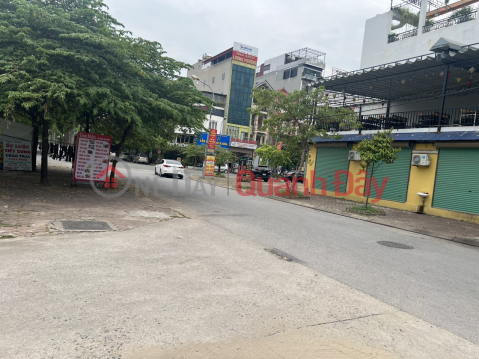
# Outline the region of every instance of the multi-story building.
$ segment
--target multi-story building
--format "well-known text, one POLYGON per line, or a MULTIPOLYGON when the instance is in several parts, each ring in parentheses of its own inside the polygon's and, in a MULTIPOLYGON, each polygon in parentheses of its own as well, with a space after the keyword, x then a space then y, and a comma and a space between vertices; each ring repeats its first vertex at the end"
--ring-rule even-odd
POLYGON ((257 145, 251 135, 251 116, 247 110, 252 105, 252 90, 254 86, 258 53, 258 49, 251 46, 235 42, 232 47, 214 56, 206 54, 193 65, 193 69, 188 70, 188 77, 194 76, 200 80, 195 82, 198 89, 216 102, 219 106, 224 106, 225 118, 225 126, 221 133, 231 136, 231 151, 238 154, 252 157, 257 145))
POLYGON ((328 196, 339 196, 357 201, 365 201, 364 193, 365 177, 360 166, 361 162, 354 151, 360 141, 369 138, 378 131, 393 128, 394 146, 402 148, 395 163, 382 165, 375 174, 378 185, 386 184, 382 195, 373 190, 371 196, 378 205, 479 223, 479 125, 479 22, 475 8, 467 7, 478 1, 451 1, 447 6, 440 0, 410 0, 402 2, 388 12, 367 21, 365 34, 361 69, 324 78, 317 85, 325 86, 333 106, 344 106, 355 110, 358 116, 359 129, 344 128, 340 121, 324 124, 324 129, 338 131, 342 139, 316 138, 310 150, 309 182, 313 181, 312 169, 315 173, 314 188, 326 190, 328 196), (416 27, 406 32, 396 32, 409 26, 416 27), (397 16, 407 12, 405 19, 397 16), (416 20, 411 20, 411 13, 416 15, 416 20))
POLYGON ((259 86, 266 82, 274 91, 283 90, 290 92, 301 89, 312 83, 319 81, 325 68, 325 58, 326 54, 317 50, 306 48, 283 54, 274 58, 267 60, 258 67, 256 78, 256 85, 259 86))

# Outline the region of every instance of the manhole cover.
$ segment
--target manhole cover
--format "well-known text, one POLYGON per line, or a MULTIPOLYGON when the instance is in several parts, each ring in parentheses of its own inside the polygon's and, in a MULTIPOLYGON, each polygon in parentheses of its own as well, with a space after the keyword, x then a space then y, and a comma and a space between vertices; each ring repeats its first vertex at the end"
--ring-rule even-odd
POLYGON ((111 231, 113 230, 107 222, 95 221, 61 221, 64 230, 69 231, 111 231))
POLYGON ((414 247, 410 246, 395 242, 385 241, 378 241, 377 243, 384 246, 401 249, 414 249, 414 247))

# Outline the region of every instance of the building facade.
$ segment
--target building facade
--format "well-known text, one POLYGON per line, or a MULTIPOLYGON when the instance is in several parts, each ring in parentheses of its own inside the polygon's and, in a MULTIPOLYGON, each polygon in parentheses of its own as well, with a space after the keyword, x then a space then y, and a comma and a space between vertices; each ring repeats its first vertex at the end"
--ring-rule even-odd
POLYGON ((296 90, 300 90, 310 84, 319 81, 325 68, 325 58, 326 54, 320 51, 308 48, 298 50, 283 54, 271 59, 267 60, 258 67, 256 77, 256 87, 266 82, 275 91, 284 89, 288 92, 292 92, 296 90))
POLYGON ((252 92, 255 82, 256 69, 258 56, 258 49, 251 46, 235 42, 233 47, 214 56, 204 55, 188 72, 188 76, 195 76, 201 80, 196 83, 197 88, 219 104, 224 106, 225 116, 225 126, 222 134, 229 135, 232 140, 231 151, 246 156, 252 157, 256 146, 251 133, 251 116, 247 110, 252 104, 252 92), (206 82, 212 89, 214 93, 206 86, 201 82, 206 82))
POLYGON ((378 15, 366 21, 361 60, 361 69, 417 57, 429 53, 431 46, 443 37, 464 44, 473 44, 479 42, 479 19, 477 15, 477 0, 451 0, 447 6, 443 1, 431 0, 418 1, 414 0, 394 1, 394 5, 389 12, 378 15), (416 14, 418 22, 412 21, 402 21, 405 12, 416 14))
MULTIPOLYGON (((370 45, 371 30, 369 22, 366 27, 362 62, 369 67, 324 78, 317 84, 325 87, 330 97, 332 106, 342 106, 354 109, 358 117, 356 128, 344 128, 339 121, 323 124, 325 130, 337 132, 342 135, 341 139, 316 138, 311 145, 308 169, 308 180, 317 192, 325 191, 325 195, 345 198, 361 202, 365 202, 364 189, 366 179, 354 150, 360 141, 371 138, 375 133, 393 128, 394 146, 402 148, 394 164, 383 165, 375 175, 379 188, 384 184, 384 191, 371 192, 376 205, 479 223, 479 99, 479 47, 475 43, 479 37, 466 44, 459 42, 468 39, 470 32, 478 31, 479 23, 468 9, 462 21, 438 19, 428 21, 426 32, 421 35, 419 28, 417 34, 402 38, 397 35, 386 36, 392 25, 384 23, 384 33, 374 50, 370 45), (386 49, 397 44, 404 44, 402 55, 386 49), (376 59, 364 59, 368 53, 376 54, 376 59), (404 59, 418 51, 424 51, 417 56, 404 59), (428 193, 423 205, 423 198, 417 193, 428 193), (379 59, 388 63, 378 63, 379 59)), ((449 16, 440 6, 432 9, 438 13, 451 18, 459 5, 450 9, 449 16)), ((422 18, 425 25, 431 6, 432 1, 422 1, 422 9, 429 11, 422 18)), ((471 2, 461 1, 462 5, 471 2)))

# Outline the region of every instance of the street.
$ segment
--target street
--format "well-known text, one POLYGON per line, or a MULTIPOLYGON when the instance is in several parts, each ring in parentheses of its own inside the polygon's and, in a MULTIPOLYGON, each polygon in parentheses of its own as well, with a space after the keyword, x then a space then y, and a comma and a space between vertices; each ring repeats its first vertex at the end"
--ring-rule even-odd
MULTIPOLYGON (((210 186, 204 185, 209 196, 203 196, 200 188, 194 195, 181 195, 185 190, 185 180, 177 180, 179 196, 173 195, 174 181, 170 178, 159 178, 159 192, 160 197, 187 215, 205 221, 214 229, 218 227, 254 241, 267 248, 276 248, 300 260, 305 266, 337 280, 417 317, 447 330, 474 343, 479 345, 479 275, 479 249, 438 239, 314 210, 259 197, 242 197, 230 189, 228 197, 226 188, 215 187, 215 196, 210 195, 210 186), (404 250, 380 246, 376 241, 391 241, 413 246, 414 250, 404 250)), ((154 179, 154 168, 129 163, 134 177, 154 179)), ((199 171, 186 170, 186 174, 199 173, 199 171)), ((190 184, 193 191, 196 182, 190 184)))

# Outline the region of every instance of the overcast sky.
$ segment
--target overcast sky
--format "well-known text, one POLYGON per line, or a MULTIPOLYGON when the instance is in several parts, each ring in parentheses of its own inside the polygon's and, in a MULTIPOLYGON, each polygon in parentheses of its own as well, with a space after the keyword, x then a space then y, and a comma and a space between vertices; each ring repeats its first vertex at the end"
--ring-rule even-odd
POLYGON ((327 70, 324 76, 330 76, 332 67, 348 70, 359 69, 365 21, 375 15, 389 11, 390 0, 204 0, 106 0, 111 14, 136 36, 160 42, 171 58, 191 64, 195 63, 203 53, 216 54, 233 46, 233 42, 236 41, 259 48, 259 63, 278 55, 305 47, 309 47, 326 53, 327 70))

